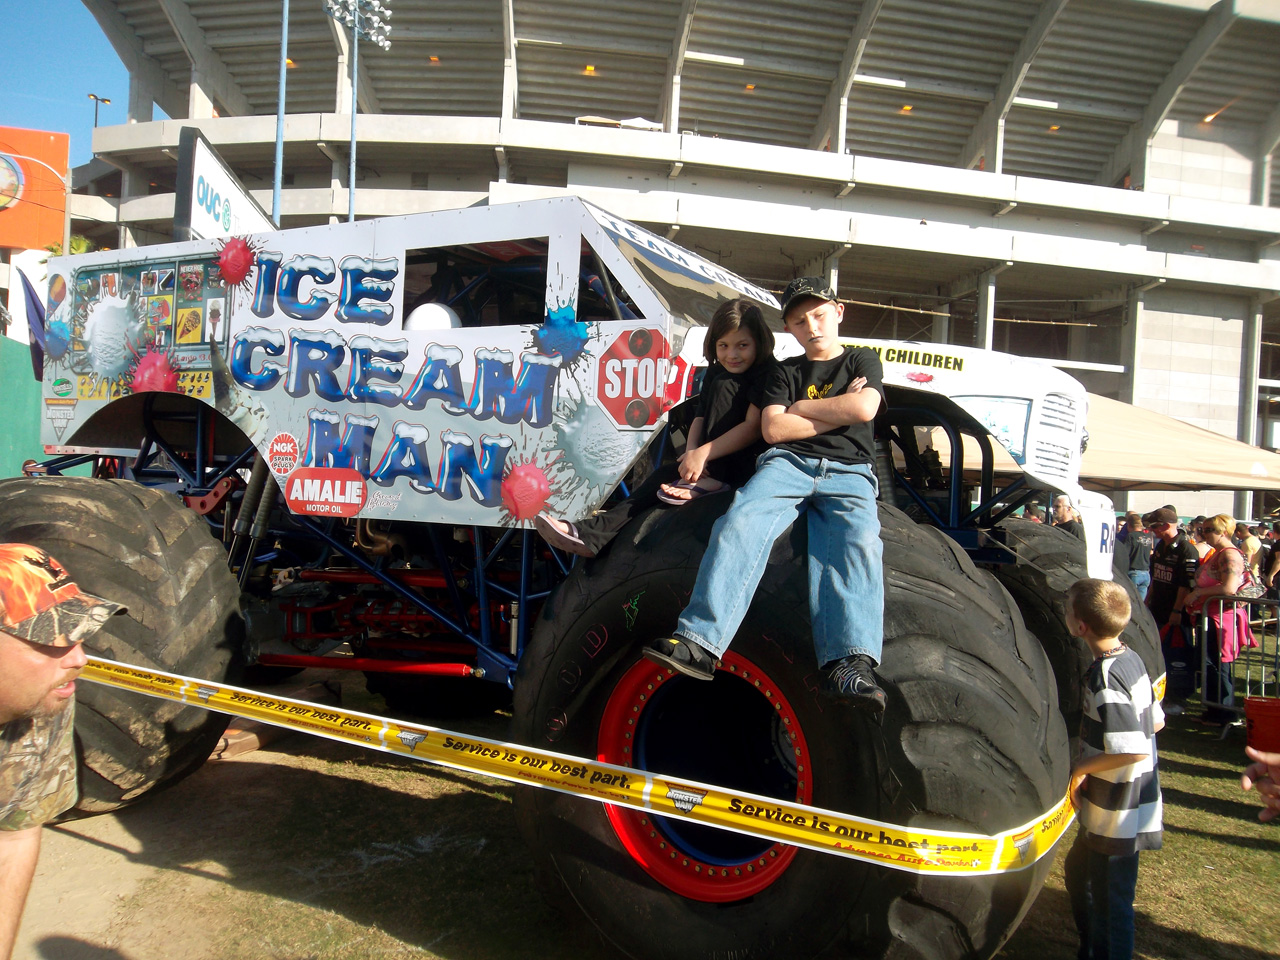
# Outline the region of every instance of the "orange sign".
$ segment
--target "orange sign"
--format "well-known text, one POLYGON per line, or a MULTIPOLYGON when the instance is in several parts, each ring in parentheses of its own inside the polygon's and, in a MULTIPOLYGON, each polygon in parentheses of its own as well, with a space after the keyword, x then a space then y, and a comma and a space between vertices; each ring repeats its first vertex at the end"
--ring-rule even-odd
POLYGON ((65 189, 62 181, 50 169, 28 158, 36 158, 63 175, 68 171, 69 134, 0 127, 0 247, 20 249, 39 249, 62 241, 65 204, 65 189))

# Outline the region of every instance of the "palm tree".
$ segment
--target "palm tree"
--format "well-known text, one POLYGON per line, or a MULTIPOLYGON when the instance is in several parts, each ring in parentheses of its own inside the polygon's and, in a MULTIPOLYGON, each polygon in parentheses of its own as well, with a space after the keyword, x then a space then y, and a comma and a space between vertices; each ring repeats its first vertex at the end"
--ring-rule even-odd
MULTIPOLYGON (((91 240, 81 235, 71 235, 70 240, 70 255, 78 255, 94 251, 98 248, 91 240)), ((48 245, 44 248, 53 256, 62 256, 62 244, 59 240, 48 245)))

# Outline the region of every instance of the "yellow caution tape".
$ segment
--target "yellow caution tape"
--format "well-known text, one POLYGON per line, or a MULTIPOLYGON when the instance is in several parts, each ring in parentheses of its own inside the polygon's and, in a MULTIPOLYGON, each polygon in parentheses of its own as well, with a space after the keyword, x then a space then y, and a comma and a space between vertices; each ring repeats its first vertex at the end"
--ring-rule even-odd
POLYGON ((1043 815, 1017 828, 993 836, 909 828, 832 811, 582 758, 310 703, 90 657, 83 679, 414 759, 692 822, 916 873, 977 876, 1026 869, 1050 851, 1075 817, 1068 796, 1043 815))

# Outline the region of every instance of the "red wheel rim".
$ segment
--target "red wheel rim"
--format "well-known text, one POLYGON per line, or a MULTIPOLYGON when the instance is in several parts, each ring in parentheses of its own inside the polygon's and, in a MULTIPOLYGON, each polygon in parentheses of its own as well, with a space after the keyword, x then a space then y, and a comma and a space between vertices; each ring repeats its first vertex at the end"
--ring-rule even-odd
MULTIPOLYGON (((706 902, 731 902, 752 896, 771 886, 793 862, 799 848, 776 842, 751 858, 729 863, 698 856, 672 835, 661 816, 606 804, 605 811, 621 843, 639 866, 655 880, 681 897, 706 902)), ((603 712, 598 739, 598 760, 634 767, 633 746, 645 719, 645 712, 664 685, 676 680, 699 683, 642 658, 625 673, 614 689, 603 712)), ((766 672, 731 650, 722 659, 718 669, 750 685, 775 713, 793 752, 796 771, 795 795, 781 798, 807 804, 812 801, 812 779, 808 746, 793 707, 766 672)))

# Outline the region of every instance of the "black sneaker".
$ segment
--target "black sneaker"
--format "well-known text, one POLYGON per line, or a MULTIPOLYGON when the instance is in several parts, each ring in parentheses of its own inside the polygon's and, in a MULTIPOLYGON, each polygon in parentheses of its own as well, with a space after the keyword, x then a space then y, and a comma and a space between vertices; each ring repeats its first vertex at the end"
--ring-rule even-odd
POLYGON ((716 657, 695 643, 679 636, 675 636, 668 638, 658 638, 648 643, 642 653, 649 659, 674 669, 692 678, 709 681, 714 678, 716 657))
POLYGON ((886 694, 878 684, 873 669, 873 661, 867 655, 854 655, 837 660, 827 671, 823 686, 826 691, 841 700, 870 712, 878 719, 883 715, 886 704, 886 694))

